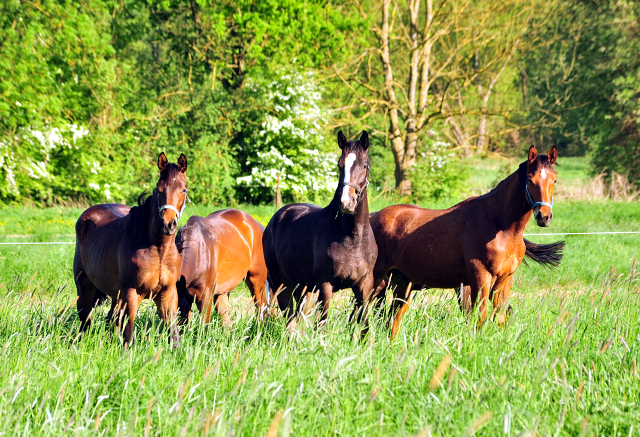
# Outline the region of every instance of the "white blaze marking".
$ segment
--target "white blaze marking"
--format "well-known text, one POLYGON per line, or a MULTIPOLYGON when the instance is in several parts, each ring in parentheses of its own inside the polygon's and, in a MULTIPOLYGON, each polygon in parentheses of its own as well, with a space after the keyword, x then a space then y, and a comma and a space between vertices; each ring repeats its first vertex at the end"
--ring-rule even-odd
MULTIPOLYGON (((345 167, 344 173, 345 171, 344 181, 345 183, 350 182, 350 178, 351 168, 356 159, 356 153, 350 153, 345 160, 345 167)), ((345 185, 344 184, 341 199, 342 202, 349 202, 349 186, 345 185)))
POLYGON ((541 172, 541 175, 542 179, 545 179, 547 175, 547 173, 545 169, 543 168, 541 172))

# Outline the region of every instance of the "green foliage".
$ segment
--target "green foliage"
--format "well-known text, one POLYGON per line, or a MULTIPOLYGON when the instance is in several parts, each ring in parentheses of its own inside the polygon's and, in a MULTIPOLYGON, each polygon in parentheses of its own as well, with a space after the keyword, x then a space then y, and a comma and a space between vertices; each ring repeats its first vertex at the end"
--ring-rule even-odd
POLYGON ((419 202, 431 199, 437 201, 443 199, 455 199, 460 197, 465 190, 467 181, 470 175, 468 168, 460 162, 456 154, 452 152, 450 144, 435 137, 425 141, 424 151, 417 160, 411 174, 413 197, 419 202))
POLYGON ((561 153, 581 154, 590 151, 595 173, 616 171, 625 175, 635 184, 640 184, 640 161, 638 109, 640 59, 639 52, 640 42, 637 31, 640 6, 637 2, 617 2, 611 1, 587 2, 575 1, 553 3, 553 13, 537 19, 543 23, 538 36, 542 42, 524 56, 528 82, 533 96, 529 122, 539 126, 536 131, 542 142, 559 144, 561 153))
POLYGON ((322 126, 326 121, 321 114, 325 111, 320 107, 321 91, 315 82, 315 77, 311 74, 303 74, 280 71, 273 80, 249 80, 246 92, 260 104, 261 112, 255 113, 252 117, 256 122, 247 126, 243 132, 242 139, 235 144, 240 159, 244 159, 242 167, 245 175, 238 178, 238 183, 247 186, 246 190, 252 198, 268 201, 273 197, 275 187, 280 179, 281 192, 285 199, 312 199, 325 197, 335 191, 338 173, 336 167, 338 149, 334 138, 325 138, 322 134, 322 126))

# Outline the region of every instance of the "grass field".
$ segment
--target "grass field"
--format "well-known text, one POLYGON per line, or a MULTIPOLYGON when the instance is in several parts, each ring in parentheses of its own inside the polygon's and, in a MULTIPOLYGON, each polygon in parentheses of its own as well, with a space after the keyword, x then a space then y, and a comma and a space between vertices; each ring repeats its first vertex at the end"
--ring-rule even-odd
MULTIPOLYGON (((79 340, 71 271, 73 245, 25 246, 0 246, 0 435, 244 435, 426 436, 431 435, 579 435, 640 436, 640 270, 635 262, 640 234, 609 236, 567 236, 564 263, 554 271, 535 266, 520 266, 510 300, 515 310, 506 328, 488 322, 479 332, 462 315, 450 290, 431 290, 417 293, 396 340, 390 343, 380 315, 373 315, 370 335, 361 342, 355 327, 347 322, 351 306, 349 290, 339 294, 325 327, 303 326, 298 336, 288 337, 282 318, 274 317, 264 324, 257 323, 244 285, 232 295, 234 331, 223 332, 217 319, 206 327, 194 321, 184 329, 181 347, 172 351, 152 306, 145 304, 136 323, 136 344, 124 350, 119 339, 102 321, 107 308, 100 308, 90 333, 79 340)), ((552 226, 544 230, 531 223, 527 233, 614 231, 640 231, 640 203, 556 201, 552 226)), ((73 225, 81 210, 0 209, 0 242, 73 241, 73 225)), ((501 172, 501 161, 487 161, 482 174, 471 181, 480 190, 487 188, 501 172)), ((585 176, 580 159, 561 166, 560 177, 571 183, 585 176)), ((265 224, 274 207, 242 207, 265 224)), ((372 205, 373 211, 397 200, 381 195, 372 205)), ((207 215, 207 207, 189 206, 188 214, 207 215)), ((535 242, 555 241, 559 236, 528 236, 535 242)))

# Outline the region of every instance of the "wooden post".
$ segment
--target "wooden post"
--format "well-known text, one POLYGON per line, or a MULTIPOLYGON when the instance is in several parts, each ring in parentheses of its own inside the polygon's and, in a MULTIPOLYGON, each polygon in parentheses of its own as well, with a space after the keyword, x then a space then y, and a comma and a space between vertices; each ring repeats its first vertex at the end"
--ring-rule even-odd
POLYGON ((280 184, 280 175, 278 175, 276 190, 276 194, 275 201, 277 210, 278 209, 280 209, 282 201, 281 199, 280 184))

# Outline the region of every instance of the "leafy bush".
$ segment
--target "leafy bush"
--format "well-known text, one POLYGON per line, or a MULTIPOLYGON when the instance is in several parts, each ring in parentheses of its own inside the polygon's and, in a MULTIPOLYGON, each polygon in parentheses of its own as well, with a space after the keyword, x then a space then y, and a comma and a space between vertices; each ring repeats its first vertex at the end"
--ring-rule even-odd
POLYGON ((273 197, 279 176, 282 196, 287 200, 314 199, 331 194, 335 190, 337 175, 336 165, 337 157, 333 150, 337 150, 333 138, 327 139, 321 134, 322 126, 325 122, 320 105, 321 91, 311 74, 294 72, 281 72, 275 80, 250 80, 247 87, 253 98, 262 102, 266 114, 261 118, 255 117, 260 123, 248 124, 243 132, 244 141, 238 145, 239 149, 246 154, 243 167, 244 175, 237 178, 238 184, 245 187, 252 198, 267 201, 273 197))
POLYGON ((426 139, 424 146, 425 151, 419 154, 411 174, 413 197, 415 201, 438 200, 449 198, 457 198, 461 196, 470 175, 468 170, 458 159, 456 153, 451 150, 451 144, 439 139, 435 132, 431 132, 433 139, 426 139))

